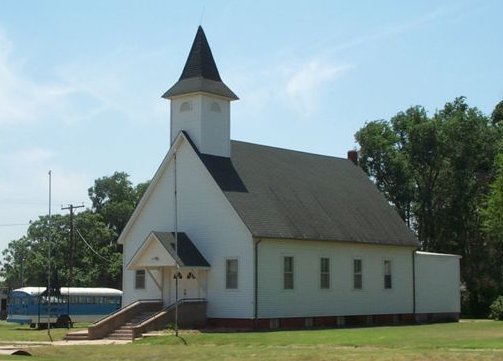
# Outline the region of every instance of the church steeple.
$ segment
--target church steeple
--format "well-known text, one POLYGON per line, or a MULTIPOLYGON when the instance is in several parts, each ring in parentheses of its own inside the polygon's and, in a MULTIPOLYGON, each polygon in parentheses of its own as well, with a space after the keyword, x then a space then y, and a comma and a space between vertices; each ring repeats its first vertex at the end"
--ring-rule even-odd
POLYGON ((179 80, 169 90, 164 93, 163 98, 171 100, 171 144, 181 131, 185 131, 189 136, 197 148, 199 152, 225 157, 230 157, 230 102, 239 98, 222 82, 210 48, 202 27, 199 26, 186 62, 179 80))
POLYGON ((239 98, 222 82, 215 62, 205 34, 201 26, 199 26, 185 65, 178 82, 163 94, 162 98, 170 99, 176 96, 197 92, 204 92, 228 98, 231 100, 236 100, 239 98))
POLYGON ((221 81, 221 79, 205 34, 201 26, 199 26, 187 60, 180 78, 180 80, 199 76, 209 80, 221 81))

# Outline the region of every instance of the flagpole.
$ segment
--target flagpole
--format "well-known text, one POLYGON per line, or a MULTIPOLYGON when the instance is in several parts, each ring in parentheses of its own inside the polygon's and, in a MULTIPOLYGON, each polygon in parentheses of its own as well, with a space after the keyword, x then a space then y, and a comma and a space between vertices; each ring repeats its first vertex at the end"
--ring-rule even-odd
POLYGON ((47 288, 48 306, 47 311, 48 315, 48 319, 47 324, 48 335, 52 343, 52 337, 50 331, 51 325, 50 321, 51 313, 51 242, 52 242, 51 238, 52 234, 51 229, 51 204, 52 172, 50 169, 48 173, 49 179, 49 200, 48 223, 48 232, 47 236, 48 242, 48 284, 47 288))
POLYGON ((176 267, 175 282, 175 336, 178 337, 178 284, 179 280, 178 279, 179 275, 178 250, 178 218, 177 186, 177 150, 175 147, 174 156, 174 216, 174 222, 175 244, 176 267))

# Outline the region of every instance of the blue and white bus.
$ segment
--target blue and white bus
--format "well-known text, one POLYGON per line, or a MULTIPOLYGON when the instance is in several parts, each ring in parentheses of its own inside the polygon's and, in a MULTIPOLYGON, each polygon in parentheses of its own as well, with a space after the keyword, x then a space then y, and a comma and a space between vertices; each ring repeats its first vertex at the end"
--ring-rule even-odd
POLYGON ((60 326, 65 326, 73 324, 75 322, 93 322, 115 311, 121 307, 122 291, 110 288, 99 288, 61 287, 57 294, 51 294, 49 303, 45 287, 23 287, 10 292, 8 299, 7 310, 7 321, 22 324, 28 324, 32 327, 44 327, 49 323, 60 326), (47 313, 50 308, 50 317, 47 313))

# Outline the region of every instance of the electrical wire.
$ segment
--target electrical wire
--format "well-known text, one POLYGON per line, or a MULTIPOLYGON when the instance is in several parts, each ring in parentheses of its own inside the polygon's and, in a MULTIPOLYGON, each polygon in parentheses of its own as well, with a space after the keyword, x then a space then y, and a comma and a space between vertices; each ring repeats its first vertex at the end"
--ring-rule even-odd
POLYGON ((100 254, 95 250, 93 248, 85 239, 80 232, 76 226, 75 225, 75 229, 80 237, 83 241, 93 253, 94 253, 99 257, 104 260, 110 263, 113 261, 105 257, 100 254))
POLYGON ((11 223, 7 224, 0 224, 0 227, 4 227, 19 226, 23 226, 30 225, 30 223, 11 223))

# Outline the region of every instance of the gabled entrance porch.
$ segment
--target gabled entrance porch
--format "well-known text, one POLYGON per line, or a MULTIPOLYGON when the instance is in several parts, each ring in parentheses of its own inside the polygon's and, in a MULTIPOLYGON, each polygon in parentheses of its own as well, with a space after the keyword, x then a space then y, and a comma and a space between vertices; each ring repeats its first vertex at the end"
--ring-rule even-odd
POLYGON ((145 270, 146 276, 153 281, 160 292, 164 307, 168 306, 182 299, 206 299, 208 274, 210 268, 209 264, 186 234, 180 231, 176 236, 171 232, 160 232, 152 231, 147 237, 127 266, 128 270, 145 270))
POLYGON ((161 232, 152 231, 146 238, 129 263, 126 268, 130 270, 145 270, 144 277, 152 281, 160 292, 161 299, 139 299, 90 326, 86 335, 69 335, 69 337, 86 337, 90 339, 104 338, 125 339, 131 340, 145 332, 162 329, 177 319, 179 327, 203 327, 206 323, 206 302, 208 273, 211 269, 209 264, 185 233, 161 232))

